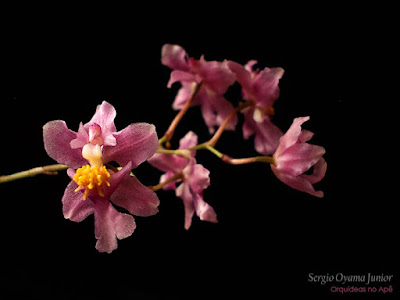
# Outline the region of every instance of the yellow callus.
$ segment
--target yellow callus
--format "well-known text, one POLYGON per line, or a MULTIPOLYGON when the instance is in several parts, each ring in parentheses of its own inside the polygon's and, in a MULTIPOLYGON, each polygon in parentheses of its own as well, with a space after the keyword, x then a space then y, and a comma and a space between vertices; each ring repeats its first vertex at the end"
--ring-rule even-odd
POLYGON ((104 185, 110 186, 110 183, 107 181, 110 176, 110 174, 107 169, 104 165, 96 166, 91 167, 88 163, 77 170, 73 178, 73 180, 80 186, 74 191, 77 192, 84 189, 83 196, 83 200, 87 200, 86 199, 90 191, 95 189, 99 196, 104 197, 104 193, 103 189, 104 185))

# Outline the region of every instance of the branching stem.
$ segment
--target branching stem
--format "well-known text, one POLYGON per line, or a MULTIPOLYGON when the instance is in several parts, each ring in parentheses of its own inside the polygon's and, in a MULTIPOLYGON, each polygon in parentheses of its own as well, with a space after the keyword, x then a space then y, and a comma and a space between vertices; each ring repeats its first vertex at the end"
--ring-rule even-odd
POLYGON ((164 135, 159 141, 159 144, 162 145, 165 141, 167 149, 168 148, 170 148, 170 141, 172 138, 176 128, 179 123, 190 107, 195 97, 199 91, 201 87, 203 82, 202 81, 200 82, 195 84, 191 95, 188 100, 185 104, 184 106, 175 117, 173 121, 171 123, 168 129, 164 135))
POLYGON ((172 182, 177 180, 183 178, 183 174, 182 173, 178 173, 176 174, 170 178, 163 182, 162 182, 155 186, 150 186, 148 187, 154 191, 157 191, 161 189, 165 186, 172 182))

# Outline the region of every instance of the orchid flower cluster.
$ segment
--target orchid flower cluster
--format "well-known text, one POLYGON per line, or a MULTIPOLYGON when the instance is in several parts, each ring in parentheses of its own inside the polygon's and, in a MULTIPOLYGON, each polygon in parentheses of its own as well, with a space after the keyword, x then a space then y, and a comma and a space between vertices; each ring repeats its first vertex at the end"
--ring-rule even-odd
POLYGON ((173 190, 184 206, 184 229, 190 229, 194 214, 203 221, 217 223, 217 212, 204 200, 204 190, 210 186, 210 171, 196 160, 196 151, 208 150, 226 163, 236 165, 258 162, 270 164, 272 171, 280 181, 294 189, 322 198, 324 192, 315 190, 313 186, 325 176, 327 165, 323 157, 325 148, 308 143, 314 133, 301 127, 310 118, 306 116, 294 119, 293 123, 285 133, 273 123, 274 105, 279 96, 279 82, 285 71, 281 68, 253 69, 257 61, 253 60, 244 65, 231 61, 206 61, 203 56, 199 59, 191 58, 183 48, 177 45, 166 44, 162 48, 161 63, 172 70, 167 87, 179 82, 181 86, 172 105, 178 112, 165 134, 159 138, 154 125, 143 123, 134 123, 119 131, 115 128, 116 109, 104 100, 97 108, 93 117, 84 125, 81 121, 77 132, 71 131, 63 120, 49 121, 43 128, 44 147, 48 155, 55 160, 57 164, 0 177, 1 182, 39 174, 52 174, 57 171, 66 170, 71 180, 65 189, 62 201, 64 218, 78 223, 94 213, 96 248, 99 252, 110 253, 117 248, 117 240, 131 236, 136 226, 133 216, 151 216, 158 213, 159 198, 156 192, 160 190, 173 190), (217 150, 215 147, 224 130, 235 130, 238 126, 238 114, 243 114, 242 134, 245 140, 254 135, 254 148, 261 156, 245 158, 233 158, 217 150), (197 134, 190 130, 180 141, 178 149, 171 149, 171 142, 176 128, 188 109, 194 106, 200 106, 203 119, 212 137, 207 142, 199 143, 197 134), (131 171, 145 161, 163 173, 157 186, 144 186, 131 171), (236 107, 223 96, 236 81, 241 87, 242 100, 236 107), (129 213, 119 212, 116 207, 124 207, 129 213))

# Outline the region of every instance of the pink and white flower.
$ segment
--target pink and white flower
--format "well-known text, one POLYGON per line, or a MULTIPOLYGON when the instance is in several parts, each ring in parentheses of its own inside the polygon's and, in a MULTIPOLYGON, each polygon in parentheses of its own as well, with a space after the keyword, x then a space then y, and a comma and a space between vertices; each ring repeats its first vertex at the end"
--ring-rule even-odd
POLYGON ((64 218, 79 222, 94 213, 95 225, 96 249, 101 252, 106 252, 110 253, 117 248, 117 238, 122 239, 131 235, 136 227, 133 215, 118 212, 111 203, 124 208, 134 215, 141 216, 151 216, 158 212, 159 201, 157 195, 152 190, 141 184, 137 178, 130 175, 131 169, 136 167, 149 158, 156 152, 158 145, 158 140, 154 125, 144 123, 134 123, 117 132, 114 123, 116 112, 112 105, 104 101, 97 109, 91 120, 85 124, 80 123, 78 133, 69 129, 64 121, 60 120, 51 121, 44 125, 43 130, 44 145, 47 154, 59 163, 72 167, 67 172, 72 180, 68 185, 62 198, 64 218), (115 172, 105 166, 109 161, 114 161, 123 166, 121 170, 115 172))
POLYGON ((272 123, 271 118, 274 113, 273 105, 279 96, 280 92, 278 84, 280 79, 284 73, 283 68, 266 68, 261 71, 257 70, 253 70, 253 66, 258 62, 253 59, 244 66, 232 61, 228 61, 228 67, 236 74, 236 79, 242 87, 242 95, 243 99, 252 102, 252 105, 244 110, 243 113, 245 118, 243 126, 243 135, 246 140, 255 133, 255 138, 254 142, 256 151, 265 155, 272 154, 279 144, 279 140, 283 133, 276 125, 272 123))
MULTIPOLYGON (((167 87, 171 87, 173 83, 180 82, 182 86, 178 92, 172 107, 176 110, 182 109, 194 91, 196 84, 202 82, 202 85, 191 105, 193 106, 198 105, 201 107, 202 115, 211 134, 215 131, 214 127, 220 125, 233 110, 233 106, 229 101, 225 99, 224 95, 227 90, 235 81, 235 76, 228 67, 226 62, 206 61, 202 55, 199 60, 189 57, 184 49, 177 45, 165 44, 162 48, 162 55, 161 62, 173 70, 167 87)), ((226 129, 230 130, 234 130, 237 123, 236 115, 229 123, 226 129)))
POLYGON ((309 120, 309 117, 295 118, 291 126, 288 130, 282 137, 276 151, 273 156, 274 162, 271 166, 273 172, 277 178, 294 189, 305 192, 320 198, 324 196, 323 191, 315 191, 313 185, 323 179, 325 175, 327 167, 327 163, 323 157, 325 150, 323 147, 306 143, 312 138, 313 133, 307 130, 302 130, 301 125, 305 122, 309 120), (313 168, 312 174, 303 174, 313 168))
MULTIPOLYGON (((176 155, 162 154, 158 153, 148 160, 149 163, 158 169, 166 173, 161 176, 160 182, 164 182, 177 174, 181 174, 180 184, 177 188, 175 181, 163 187, 164 190, 175 190, 177 196, 183 200, 185 211, 185 221, 184 226, 187 231, 190 227, 194 213, 202 220, 217 223, 217 216, 213 208, 207 203, 204 200, 203 194, 205 189, 210 185, 209 171, 200 164, 196 164, 195 151, 190 151, 191 158, 189 159, 176 155)), ((187 149, 197 145, 197 135, 190 131, 180 141, 180 145, 179 149, 187 149)))

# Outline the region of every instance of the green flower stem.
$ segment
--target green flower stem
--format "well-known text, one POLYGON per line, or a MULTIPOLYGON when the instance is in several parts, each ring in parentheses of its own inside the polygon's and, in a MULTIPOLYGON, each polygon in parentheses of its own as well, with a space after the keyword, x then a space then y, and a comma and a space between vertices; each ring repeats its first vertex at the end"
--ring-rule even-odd
POLYGON ((274 158, 270 156, 259 156, 247 158, 240 158, 236 159, 222 153, 206 142, 206 143, 201 144, 191 148, 185 149, 190 151, 199 150, 208 150, 219 158, 224 162, 228 164, 237 165, 247 164, 252 163, 260 162, 273 164, 274 162, 274 158))
POLYGON ((225 155, 220 159, 226 163, 234 165, 239 165, 253 163, 259 162, 273 164, 274 162, 274 158, 269 156, 261 156, 246 158, 240 158, 238 159, 232 158, 226 155, 225 155))
POLYGON ((32 177, 40 174, 51 175, 57 175, 59 171, 63 171, 68 170, 69 166, 58 164, 53 164, 55 165, 50 165, 46 166, 33 168, 28 170, 9 175, 1 176, 0 177, 0 183, 3 183, 12 181, 28 177, 32 177))
POLYGON ((240 104, 234 109, 231 112, 226 118, 215 133, 214 134, 212 138, 207 142, 207 144, 214 147, 220 138, 226 127, 229 123, 236 115, 239 112, 245 108, 254 105, 254 103, 250 101, 248 101, 240 104))
POLYGON ((157 191, 161 189, 168 184, 176 180, 183 178, 183 174, 181 173, 177 173, 179 174, 176 174, 167 180, 158 184, 159 185, 153 186, 149 186, 150 189, 154 191, 157 191))
POLYGON ((220 152, 212 146, 206 143, 204 147, 204 149, 208 150, 209 151, 215 155, 219 158, 221 159, 225 156, 224 154, 220 152))
POLYGON ((190 151, 187 149, 180 149, 174 150, 170 149, 166 149, 159 147, 161 148, 157 149, 156 153, 165 154, 175 155, 190 159, 191 158, 190 151))

